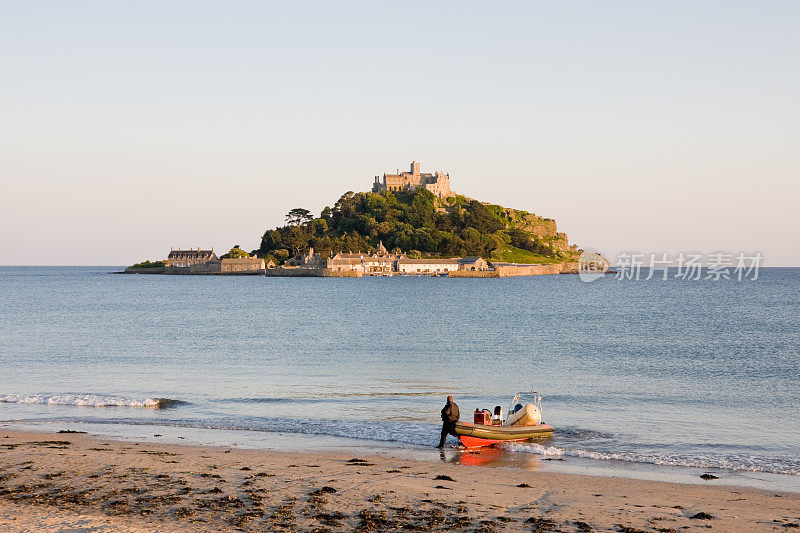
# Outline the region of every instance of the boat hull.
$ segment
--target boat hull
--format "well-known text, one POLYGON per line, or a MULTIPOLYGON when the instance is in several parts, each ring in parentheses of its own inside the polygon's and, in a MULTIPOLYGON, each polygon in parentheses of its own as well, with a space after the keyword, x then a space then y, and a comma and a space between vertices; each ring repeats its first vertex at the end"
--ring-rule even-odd
POLYGON ((537 438, 553 436, 553 427, 546 424, 539 424, 528 426, 495 426, 462 422, 456 422, 455 432, 462 444, 468 448, 487 446, 502 442, 517 442, 537 438))
POLYGON ((523 426, 538 425, 541 420, 541 412, 534 404, 527 404, 515 413, 509 413, 507 424, 510 426, 523 426))

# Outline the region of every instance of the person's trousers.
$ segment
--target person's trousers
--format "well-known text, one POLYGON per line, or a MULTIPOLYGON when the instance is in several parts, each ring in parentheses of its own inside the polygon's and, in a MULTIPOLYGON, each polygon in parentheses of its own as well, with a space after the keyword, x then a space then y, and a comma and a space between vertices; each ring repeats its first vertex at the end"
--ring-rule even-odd
POLYGON ((440 441, 438 447, 443 447, 445 443, 446 438, 448 434, 455 436, 457 436, 455 432, 455 428, 456 422, 444 422, 442 426, 441 435, 440 441))

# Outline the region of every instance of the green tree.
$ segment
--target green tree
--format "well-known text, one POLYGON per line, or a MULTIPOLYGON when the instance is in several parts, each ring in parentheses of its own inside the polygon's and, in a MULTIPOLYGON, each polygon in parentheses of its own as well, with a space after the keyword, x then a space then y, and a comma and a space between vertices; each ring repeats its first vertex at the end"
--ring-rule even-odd
POLYGON ((462 236, 464 243, 465 254, 479 256, 484 252, 484 248, 482 239, 482 235, 479 231, 472 227, 468 227, 462 232, 462 236))
POLYGON ((264 253, 274 250, 285 248, 281 231, 277 230, 268 230, 262 235, 260 250, 264 253))
POLYGON ((498 230, 505 228, 505 222, 501 220, 483 204, 473 199, 467 206, 469 226, 482 233, 492 233, 498 230))
POLYGON ((399 248, 407 253, 447 257, 471 255, 489 257, 493 251, 505 251, 509 245, 541 255, 555 256, 556 252, 532 232, 512 227, 514 220, 501 206, 486 204, 457 195, 443 201, 422 187, 412 192, 402 191, 375 193, 356 193, 349 191, 342 195, 333 206, 324 208, 318 218, 313 218, 308 210, 297 208, 289 212, 286 225, 264 232, 258 254, 263 257, 269 255, 283 261, 291 255, 298 255, 311 246, 323 254, 342 251, 368 252, 376 247, 380 239, 388 249, 399 248))
POLYGON ((298 225, 306 223, 310 221, 314 218, 310 211, 306 209, 302 208, 295 208, 290 210, 286 217, 287 224, 291 226, 294 225, 298 225))
POLYGON ((300 252, 308 247, 309 236, 305 229, 297 225, 293 225, 288 228, 288 232, 283 237, 283 241, 290 249, 295 257, 300 255, 300 252))
POLYGON ((351 232, 343 237, 343 245, 347 251, 355 253, 366 252, 370 250, 370 245, 361 235, 356 232, 351 232))
POLYGON ((420 188, 415 191, 411 205, 412 215, 411 222, 414 226, 419 227, 426 226, 433 227, 433 221, 435 214, 435 197, 430 191, 420 188))
POLYGON ((153 268, 160 268, 164 267, 166 263, 163 261, 157 261, 151 262, 150 260, 146 260, 139 263, 132 264, 131 268, 138 268, 142 269, 153 268))
POLYGON ((240 248, 240 245, 236 244, 233 248, 231 248, 229 252, 221 256, 220 255, 220 259, 235 258, 245 258, 251 256, 248 253, 240 248))
POLYGON ((325 218, 319 218, 315 219, 311 222, 312 232, 313 234, 319 236, 324 236, 328 231, 328 224, 325 218))
POLYGON ((436 252, 436 241, 429 228, 422 227, 414 231, 414 238, 415 248, 423 252, 436 252))

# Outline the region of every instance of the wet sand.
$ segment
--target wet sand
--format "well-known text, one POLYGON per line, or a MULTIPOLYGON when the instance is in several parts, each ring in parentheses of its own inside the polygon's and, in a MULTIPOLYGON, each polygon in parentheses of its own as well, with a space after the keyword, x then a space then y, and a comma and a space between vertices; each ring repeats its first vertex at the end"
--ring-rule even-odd
POLYGON ((376 456, 281 452, 119 441, 80 434, 60 434, 0 430, 0 530, 5 531, 381 531, 404 529, 423 531, 581 531, 661 532, 690 530, 737 531, 800 531, 800 495, 733 487, 692 485, 501 468, 488 468, 376 456))

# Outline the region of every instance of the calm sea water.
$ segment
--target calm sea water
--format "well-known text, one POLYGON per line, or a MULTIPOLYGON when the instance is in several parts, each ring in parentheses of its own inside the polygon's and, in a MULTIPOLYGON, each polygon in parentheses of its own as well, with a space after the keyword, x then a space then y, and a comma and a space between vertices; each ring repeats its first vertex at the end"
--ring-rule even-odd
POLYGON ((134 428, 151 435, 153 427, 202 428, 211 442, 223 430, 258 432, 267 442, 272 435, 349 439, 373 447, 428 448, 438 440, 438 412, 447 394, 454 394, 467 420, 476 407, 507 406, 515 391, 536 390, 543 395, 544 420, 556 427, 556 436, 544 442, 506 446, 505 455, 578 458, 605 464, 634 463, 769 474, 797 483, 800 473, 800 269, 763 269, 757 281, 618 281, 611 277, 585 284, 575 275, 480 280, 410 277, 343 279, 113 275, 114 267, 1 267, 0 276, 0 421, 68 422, 134 428), (154 397, 178 401, 162 410, 146 407, 154 397))

